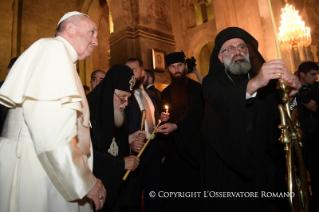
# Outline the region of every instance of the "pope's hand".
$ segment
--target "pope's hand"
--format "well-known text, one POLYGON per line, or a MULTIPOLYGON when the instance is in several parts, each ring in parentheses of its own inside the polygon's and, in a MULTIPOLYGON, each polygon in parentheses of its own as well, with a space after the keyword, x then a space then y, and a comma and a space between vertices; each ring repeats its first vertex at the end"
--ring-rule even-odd
POLYGON ((103 185, 101 180, 97 179, 97 181, 95 185, 87 195, 87 197, 93 201, 95 205, 95 209, 97 210, 101 210, 103 208, 106 198, 106 191, 104 185, 103 185))
POLYGON ((138 166, 140 162, 140 159, 137 157, 133 155, 131 155, 124 158, 125 164, 125 168, 123 169, 127 170, 131 170, 134 171, 138 166))
POLYGON ((170 113, 168 113, 162 112, 160 118, 162 122, 165 122, 169 120, 170 118, 170 113))
POLYGON ((177 125, 173 123, 166 123, 158 127, 156 132, 161 133, 167 135, 172 132, 178 129, 177 125))

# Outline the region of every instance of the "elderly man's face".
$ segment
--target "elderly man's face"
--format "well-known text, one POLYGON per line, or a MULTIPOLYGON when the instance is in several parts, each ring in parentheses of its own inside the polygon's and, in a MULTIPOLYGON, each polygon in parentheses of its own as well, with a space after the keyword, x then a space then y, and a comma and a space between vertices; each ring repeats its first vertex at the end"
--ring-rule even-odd
POLYGON ((124 121, 124 110, 126 106, 127 106, 129 102, 129 98, 131 97, 131 93, 124 91, 116 89, 115 88, 113 100, 114 108, 114 123, 116 127, 119 127, 123 125, 124 121))
POLYGON ((236 75, 245 74, 251 69, 251 65, 249 59, 249 55, 248 50, 246 46, 246 44, 243 40, 238 38, 234 38, 229 40, 225 42, 221 48, 220 53, 218 56, 219 60, 223 63, 224 63, 225 69, 236 75))
POLYGON ((92 77, 91 82, 90 80, 91 86, 92 91, 104 78, 105 76, 106 75, 102 72, 96 72, 92 77))
POLYGON ((83 60, 89 57, 93 51, 94 47, 98 45, 97 34, 98 36, 97 28, 96 24, 90 19, 85 17, 81 20, 79 25, 77 26, 76 27, 76 31, 73 39, 75 40, 74 44, 76 44, 73 46, 78 55, 79 59, 79 60, 83 60))

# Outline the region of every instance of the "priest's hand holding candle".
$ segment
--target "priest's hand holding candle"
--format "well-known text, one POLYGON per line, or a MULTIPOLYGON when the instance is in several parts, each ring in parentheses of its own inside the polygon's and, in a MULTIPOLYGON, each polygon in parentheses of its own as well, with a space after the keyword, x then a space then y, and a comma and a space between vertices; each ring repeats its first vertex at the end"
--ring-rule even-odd
POLYGON ((162 112, 160 118, 162 122, 167 122, 170 118, 169 110, 167 109, 169 109, 168 105, 163 106, 165 107, 165 112, 162 112))
MULTIPOLYGON (((164 123, 164 124, 158 127, 156 132, 159 133, 161 133, 167 135, 172 132, 178 129, 177 125, 173 123, 164 123)), ((163 111, 161 114, 161 120, 164 122, 168 121, 170 118, 170 114, 168 112, 168 107, 169 106, 165 105, 166 112, 164 113, 163 111)))

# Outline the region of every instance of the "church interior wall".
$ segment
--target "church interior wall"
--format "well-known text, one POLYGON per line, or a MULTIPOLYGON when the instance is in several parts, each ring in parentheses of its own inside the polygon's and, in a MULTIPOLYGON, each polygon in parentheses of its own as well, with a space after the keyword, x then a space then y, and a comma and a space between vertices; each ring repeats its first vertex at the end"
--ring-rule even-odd
MULTIPOLYGON (((96 22, 99 29, 99 45, 88 59, 78 63, 81 79, 84 84, 89 84, 91 72, 97 69, 108 70, 111 65, 124 62, 128 57, 137 57, 143 60, 146 68, 152 69, 152 59, 151 48, 163 50, 166 54, 176 51, 184 51, 188 57, 194 56, 197 60, 199 71, 203 76, 207 74, 209 61, 209 52, 212 48, 215 37, 222 29, 231 26, 238 26, 250 32, 259 42, 259 48, 266 61, 277 58, 274 35, 268 8, 267 0, 166 0, 159 1, 155 0, 67 0, 48 0, 44 1, 36 0, 7 0, 1 2, 0 22, 4 28, 0 33, 0 59, 0 80, 4 80, 7 73, 6 68, 11 58, 18 55, 28 48, 32 43, 41 38, 54 36, 54 32, 58 21, 66 12, 76 10, 86 13, 96 22), (206 4, 207 21, 203 23, 201 4, 206 4), (114 25, 114 32, 110 34, 109 11, 114 25)), ((292 0, 301 10, 302 17, 308 19, 315 35, 319 34, 319 24, 314 23, 319 16, 314 13, 319 10, 319 3, 314 0, 307 0, 309 6, 305 6, 304 0, 292 0)), ((314 39, 316 45, 311 46, 308 50, 299 49, 298 54, 301 61, 311 58, 318 62, 318 35, 314 39), (306 51, 311 52, 312 56, 308 57, 306 51)), ((271 0, 277 27, 279 27, 281 11, 285 4, 284 0, 271 0)), ((292 52, 282 52, 283 58, 287 63, 288 68, 293 71, 296 63, 292 52)), ((155 71, 157 84, 167 84, 171 81, 167 72, 155 71)))
POLYGON ((0 32, 0 81, 4 80, 7 74, 7 66, 13 54, 12 53, 12 39, 13 27, 14 5, 14 0, 10 0, 6 1, 0 1, 0 6, 1 10, 0 14, 0 24, 2 28, 0 32))

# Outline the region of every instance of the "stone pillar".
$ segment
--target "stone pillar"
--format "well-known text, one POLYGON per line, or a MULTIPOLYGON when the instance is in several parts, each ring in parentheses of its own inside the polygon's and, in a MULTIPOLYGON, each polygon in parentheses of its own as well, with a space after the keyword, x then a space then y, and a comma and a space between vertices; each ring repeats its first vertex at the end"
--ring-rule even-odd
MULTIPOLYGON (((122 7, 123 8, 111 11, 116 8, 111 5, 115 3, 114 0, 110 2, 111 14, 117 14, 117 21, 113 15, 114 21, 114 33, 110 37, 110 50, 111 54, 110 65, 121 63, 123 64, 128 58, 136 57, 142 60, 144 64, 144 68, 151 69, 153 68, 152 48, 163 50, 167 53, 175 51, 175 41, 172 30, 170 0, 164 0, 160 1, 154 0, 137 0, 130 4, 128 0, 122 0, 122 7)), ((157 83, 162 83, 167 84, 171 81, 167 72, 159 71, 155 70, 156 80, 157 83)))
POLYGON ((187 7, 187 11, 188 23, 188 27, 186 28, 191 28, 196 26, 195 10, 195 9, 194 5, 190 5, 188 6, 187 7))
POLYGON ((203 23, 207 22, 208 18, 207 17, 207 7, 206 9, 207 0, 201 0, 198 2, 201 7, 201 10, 203 23))
POLYGON ((3 81, 7 75, 7 67, 12 57, 16 56, 17 55, 12 56, 12 37, 14 21, 14 15, 16 15, 13 10, 13 6, 15 2, 14 0, 2 1, 0 2, 1 12, 0 21, 2 29, 0 35, 0 81, 3 81))
POLYGON ((299 50, 297 49, 293 50, 295 49, 290 50, 292 51, 294 64, 295 67, 294 68, 295 72, 297 70, 300 64, 301 63, 300 58, 299 50))

